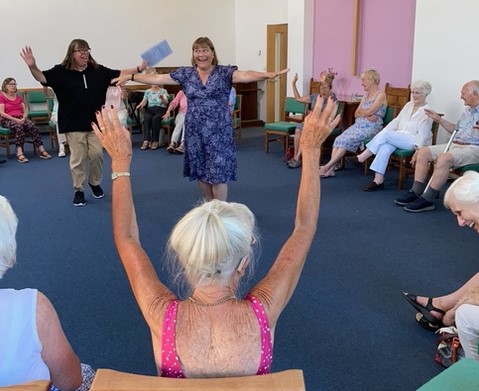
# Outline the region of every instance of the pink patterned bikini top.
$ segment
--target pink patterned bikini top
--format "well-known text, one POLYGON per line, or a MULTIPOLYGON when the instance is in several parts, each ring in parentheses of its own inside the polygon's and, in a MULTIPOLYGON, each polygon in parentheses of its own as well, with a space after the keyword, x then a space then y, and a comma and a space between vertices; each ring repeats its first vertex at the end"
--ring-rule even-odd
MULTIPOLYGON (((175 339, 176 337, 176 325, 177 309, 179 300, 173 300, 168 305, 163 322, 162 341, 161 377, 186 378, 177 355, 175 339)), ((258 321, 261 333, 261 354, 259 367, 256 374, 259 375, 270 373, 273 349, 268 319, 263 306, 259 299, 249 294, 244 299, 250 301, 255 315, 258 321)))

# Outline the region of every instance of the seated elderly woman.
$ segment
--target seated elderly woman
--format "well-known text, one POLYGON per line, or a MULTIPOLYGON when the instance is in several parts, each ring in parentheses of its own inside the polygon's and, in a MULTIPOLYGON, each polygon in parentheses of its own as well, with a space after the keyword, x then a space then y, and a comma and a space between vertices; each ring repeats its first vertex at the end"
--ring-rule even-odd
MULTIPOLYGON (((460 340, 465 352, 465 356, 479 360, 478 348, 479 336, 479 272, 457 290, 444 296, 431 298, 404 293, 404 297, 417 310, 416 321, 422 326, 433 331, 444 325, 451 325, 456 324, 460 340)), ((479 172, 469 171, 451 185, 445 193, 444 204, 456 217, 459 226, 472 228, 479 234, 479 172)))
MULTIPOLYGON (((76 390, 88 390, 95 374, 89 365, 80 365, 80 361, 72 349, 62 329, 57 313, 48 298, 43 294, 35 289, 24 289, 20 290, 0 288, 0 387, 40 380, 52 380, 52 391, 59 389, 63 391, 76 390)), ((0 279, 4 276, 5 272, 16 264, 16 241, 15 236, 18 222, 17 218, 6 197, 0 196, 0 279)))
POLYGON ((370 167, 376 173, 373 181, 363 187, 363 190, 370 192, 384 189, 384 176, 390 156, 397 148, 409 150, 414 150, 431 144, 432 138, 431 128, 432 124, 432 119, 428 117, 425 111, 428 107, 426 100, 431 91, 431 84, 423 80, 419 80, 412 83, 411 90, 411 100, 403 107, 398 116, 394 119, 367 144, 365 150, 357 156, 347 159, 354 164, 361 164, 372 155, 376 155, 370 167))
POLYGON ((335 175, 335 166, 346 153, 347 151, 356 152, 363 143, 366 138, 376 135, 383 128, 383 118, 386 112, 387 104, 386 93, 379 91, 380 75, 375 69, 370 69, 361 74, 362 87, 366 93, 362 99, 355 113, 355 123, 347 129, 335 139, 330 160, 328 163, 321 167, 320 173, 321 177, 330 177, 335 175))
POLYGON ((45 149, 38 129, 32 121, 28 119, 28 111, 22 97, 17 94, 17 84, 15 79, 11 78, 6 78, 2 84, 2 91, 0 94, 0 125, 13 131, 16 138, 16 143, 15 141, 17 161, 21 163, 25 163, 29 161, 25 156, 23 150, 26 134, 30 134, 33 140, 35 147, 39 149, 39 156, 43 159, 50 159, 51 156, 45 149))
POLYGON ((293 294, 316 231, 320 199, 319 166, 321 144, 339 122, 334 101, 330 98, 323 111, 321 98, 313 110, 306 118, 301 139, 303 154, 303 167, 298 197, 296 218, 293 230, 266 276, 243 298, 238 295, 238 288, 244 274, 252 267, 254 246, 257 239, 254 214, 244 205, 216 200, 204 203, 188 212, 173 228, 168 245, 179 273, 190 287, 189 297, 181 301, 159 280, 148 256, 141 246, 133 201, 129 170, 132 156, 131 141, 127 130, 121 127, 114 112, 104 108, 97 116, 98 126, 94 124, 93 129, 112 160, 113 231, 115 243, 137 301, 151 332, 155 361, 159 375, 167 377, 226 377, 270 373, 275 329, 278 318, 293 294))
MULTIPOLYGON (((327 70, 320 73, 319 80, 320 85, 319 90, 319 94, 313 94, 304 96, 300 96, 298 89, 297 91, 296 83, 299 77, 296 72, 292 80, 292 86, 295 99, 299 102, 307 104, 310 111, 314 106, 318 97, 322 97, 324 100, 323 106, 327 103, 327 98, 331 97, 335 100, 337 99, 335 94, 332 90, 332 83, 337 73, 333 72, 332 67, 327 70)), ((301 123, 295 128, 294 143, 294 154, 292 158, 287 160, 287 167, 293 169, 301 167, 301 153, 300 140, 303 123, 301 123)))

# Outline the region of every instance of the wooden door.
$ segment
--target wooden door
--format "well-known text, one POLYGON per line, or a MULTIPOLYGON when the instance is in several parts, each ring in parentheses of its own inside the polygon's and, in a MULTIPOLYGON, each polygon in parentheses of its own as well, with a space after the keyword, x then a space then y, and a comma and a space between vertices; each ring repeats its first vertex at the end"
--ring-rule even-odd
MULTIPOLYGON (((279 71, 287 67, 287 50, 288 28, 288 24, 280 24, 276 25, 267 25, 267 71, 272 72, 279 71)), ((283 120, 284 114, 284 104, 286 96, 286 87, 287 75, 285 74, 280 77, 266 82, 266 122, 271 122, 283 120)))

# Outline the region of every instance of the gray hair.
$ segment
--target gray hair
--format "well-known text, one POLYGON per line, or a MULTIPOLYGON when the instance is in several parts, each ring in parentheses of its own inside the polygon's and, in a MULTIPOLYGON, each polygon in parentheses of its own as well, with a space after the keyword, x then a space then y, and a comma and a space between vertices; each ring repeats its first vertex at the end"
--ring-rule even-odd
POLYGON ((418 90, 422 95, 427 96, 431 93, 432 89, 431 83, 427 81, 423 80, 415 80, 411 85, 411 90, 418 90))
POLYGON ((447 190, 444 197, 444 207, 449 208, 452 198, 462 203, 472 205, 479 203, 479 173, 475 171, 466 171, 463 176, 455 180, 450 186, 447 190))
POLYGON ((176 224, 171 233, 167 246, 168 261, 173 280, 177 283, 186 285, 189 291, 199 286, 228 283, 243 259, 249 258, 250 265, 247 269, 250 274, 254 264, 253 245, 257 240, 255 217, 251 211, 243 204, 213 200, 204 203, 192 209, 176 224))
POLYGON ((0 280, 7 270, 13 267, 16 261, 16 253, 17 245, 15 236, 18 224, 18 220, 8 200, 4 197, 0 195, 0 280))

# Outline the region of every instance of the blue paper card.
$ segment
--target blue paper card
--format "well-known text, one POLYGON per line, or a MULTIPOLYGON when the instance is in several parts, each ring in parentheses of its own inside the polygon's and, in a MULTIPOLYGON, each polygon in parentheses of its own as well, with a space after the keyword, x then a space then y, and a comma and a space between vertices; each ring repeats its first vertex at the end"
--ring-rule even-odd
POLYGON ((163 40, 154 46, 150 48, 141 54, 141 57, 147 62, 148 66, 154 65, 165 58, 173 52, 166 40, 163 40))

